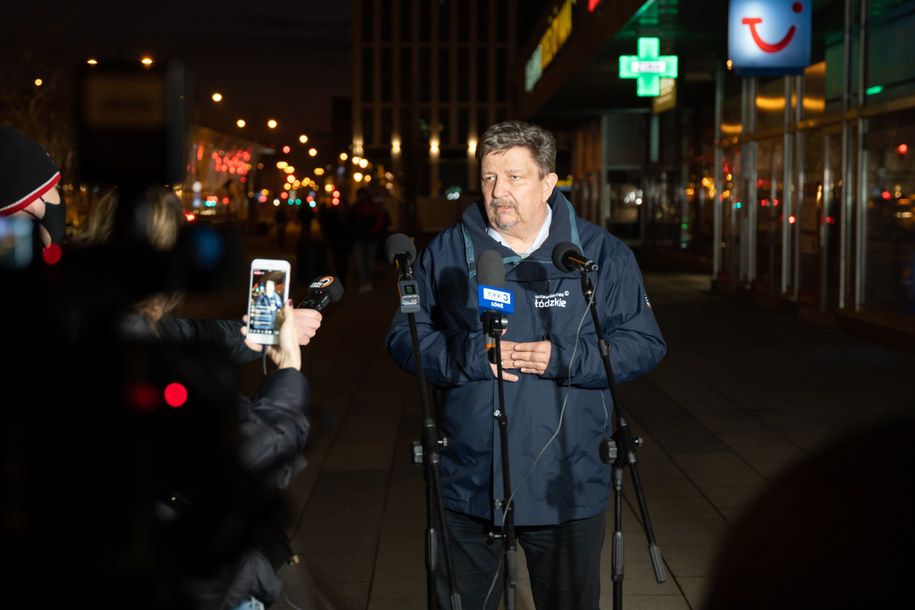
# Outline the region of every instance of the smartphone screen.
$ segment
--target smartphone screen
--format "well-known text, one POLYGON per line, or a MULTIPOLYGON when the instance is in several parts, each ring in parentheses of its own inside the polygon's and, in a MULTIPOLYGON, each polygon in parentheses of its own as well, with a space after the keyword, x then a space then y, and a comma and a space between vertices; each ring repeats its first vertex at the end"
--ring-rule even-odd
POLYGON ((0 216, 0 267, 13 270, 25 269, 31 264, 34 246, 33 241, 33 221, 29 218, 0 216))
POLYGON ((256 259, 251 263, 248 302, 248 324, 247 337, 256 343, 267 344, 276 344, 278 340, 278 329, 276 324, 277 312, 281 309, 288 298, 288 290, 290 267, 288 261, 268 259, 256 259))

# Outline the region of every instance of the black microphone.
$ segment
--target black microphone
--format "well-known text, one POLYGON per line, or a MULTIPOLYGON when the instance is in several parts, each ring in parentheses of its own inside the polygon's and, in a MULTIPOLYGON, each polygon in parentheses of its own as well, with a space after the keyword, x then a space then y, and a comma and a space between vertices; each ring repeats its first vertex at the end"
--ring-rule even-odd
POLYGON ((404 234, 400 233, 394 233, 388 237, 385 243, 385 249, 387 258, 389 262, 395 264, 399 279, 404 280, 412 279, 412 272, 411 265, 415 258, 416 254, 416 250, 415 246, 410 238, 404 234))
POLYGON ((504 314, 513 312, 513 296, 511 292, 504 289, 505 283, 505 270, 502 257, 496 250, 486 250, 479 256, 476 267, 477 271, 479 307, 486 337, 485 349, 490 362, 496 363, 495 343, 507 325, 507 318, 504 314))
POLYGON ((406 313, 415 313, 421 310, 420 304, 418 286, 413 277, 411 265, 416 255, 416 249, 412 240, 404 234, 396 233, 389 236, 385 243, 385 250, 388 261, 395 264, 398 280, 398 290, 401 302, 401 312, 406 313))
POLYGON ((598 271, 598 265, 584 256, 578 246, 570 242, 561 242, 556 245, 552 252, 552 261, 557 268, 564 271, 573 271, 577 270, 581 272, 598 271))
POLYGON ((499 289, 504 289, 505 283, 505 271, 502 257, 496 250, 487 250, 482 252, 477 261, 477 274, 478 284, 488 286, 499 289))
POLYGON ((328 275, 315 278, 309 286, 309 292, 305 299, 299 304, 298 308, 312 309, 321 312, 328 304, 339 301, 342 297, 344 292, 344 288, 342 284, 335 276, 328 275))

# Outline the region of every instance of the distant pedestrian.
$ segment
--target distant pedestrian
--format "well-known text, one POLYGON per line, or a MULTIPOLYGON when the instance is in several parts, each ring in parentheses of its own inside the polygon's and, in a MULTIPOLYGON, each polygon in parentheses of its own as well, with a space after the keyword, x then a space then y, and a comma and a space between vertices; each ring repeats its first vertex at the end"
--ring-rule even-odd
POLYGON ((274 218, 276 226, 277 238, 277 245, 281 247, 285 246, 286 234, 287 226, 289 219, 284 203, 280 203, 276 210, 274 218))
POLYGON ((357 192, 357 199, 351 208, 349 216, 353 239, 359 288, 360 292, 371 291, 375 254, 378 240, 385 225, 385 216, 382 207, 377 203, 367 188, 360 188, 357 192))
POLYGON ((321 231, 328 243, 332 258, 335 271, 338 278, 343 286, 347 286, 348 271, 351 253, 353 249, 353 237, 348 219, 349 208, 345 199, 341 198, 340 202, 337 206, 329 205, 323 205, 319 211, 318 218, 321 231))

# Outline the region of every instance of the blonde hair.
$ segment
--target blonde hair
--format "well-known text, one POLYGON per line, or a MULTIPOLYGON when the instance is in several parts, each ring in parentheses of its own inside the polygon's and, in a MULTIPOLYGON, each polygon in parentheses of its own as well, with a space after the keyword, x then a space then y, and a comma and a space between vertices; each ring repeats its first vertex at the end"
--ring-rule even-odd
MULTIPOLYGON (((182 202, 173 191, 159 186, 153 186, 146 189, 136 203, 127 228, 131 237, 144 241, 160 251, 167 251, 172 249, 176 243, 180 229, 186 222, 182 202)), ((86 230, 77 237, 78 242, 85 245, 99 245, 111 241, 118 212, 119 194, 115 189, 102 196, 89 217, 86 230)))
MULTIPOLYGON (((182 202, 172 190, 157 186, 151 186, 145 190, 137 201, 124 227, 130 237, 147 243, 157 250, 163 252, 171 250, 176 244, 181 227, 186 223, 182 202)), ((101 245, 112 241, 118 216, 119 193, 113 189, 99 200, 88 221, 86 229, 75 240, 79 245, 101 245)), ((134 304, 133 308, 148 320, 154 333, 158 334, 155 323, 178 306, 184 298, 181 292, 153 294, 134 304)))

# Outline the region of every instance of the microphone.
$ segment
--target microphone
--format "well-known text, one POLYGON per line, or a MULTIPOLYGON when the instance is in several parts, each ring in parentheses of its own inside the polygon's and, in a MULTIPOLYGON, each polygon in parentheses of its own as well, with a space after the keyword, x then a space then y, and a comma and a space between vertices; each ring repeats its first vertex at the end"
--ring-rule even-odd
POLYGON ((328 304, 339 301, 342 297, 344 292, 343 284, 334 276, 328 275, 315 278, 309 286, 309 292, 305 299, 299 304, 298 308, 313 309, 321 312, 328 304))
POLYGON ((578 246, 570 242, 561 242, 556 245, 552 252, 552 261, 557 268, 564 271, 572 271, 577 270, 584 273, 598 270, 598 265, 584 256, 578 246))
POLYGON ((505 272, 504 265, 501 255, 494 250, 485 250, 477 260, 478 301, 486 337, 485 349, 490 362, 496 364, 496 355, 495 351, 496 343, 507 325, 507 317, 503 315, 514 311, 513 293, 504 289, 505 281, 505 272))
POLYGON ((417 313, 420 309, 418 287, 413 277, 411 265, 416 256, 416 249, 412 240, 404 234, 396 233, 389 236, 385 243, 385 250, 388 261, 395 264, 398 277, 398 289, 401 305, 401 312, 406 313, 417 313))
POLYGON ((387 258, 389 262, 395 264, 397 271, 400 280, 412 280, 412 272, 411 265, 415 258, 416 254, 416 249, 414 243, 409 237, 402 233, 396 233, 389 236, 385 243, 385 249, 387 258))

